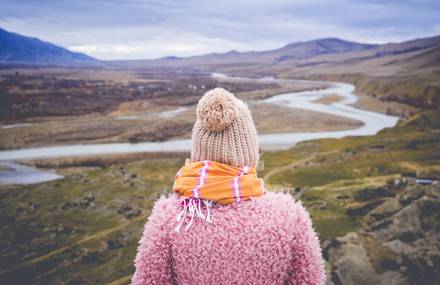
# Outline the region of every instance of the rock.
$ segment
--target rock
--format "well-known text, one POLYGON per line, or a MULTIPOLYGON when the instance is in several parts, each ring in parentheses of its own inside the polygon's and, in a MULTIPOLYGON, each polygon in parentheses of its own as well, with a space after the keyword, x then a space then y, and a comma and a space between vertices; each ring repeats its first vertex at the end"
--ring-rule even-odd
POLYGON ((95 202, 95 198, 93 194, 89 193, 84 197, 78 200, 77 198, 75 201, 70 201, 63 204, 61 208, 63 210, 79 207, 83 209, 94 207, 95 205, 94 200, 95 202))
POLYGON ((90 249, 84 248, 80 248, 76 250, 75 250, 72 255, 72 261, 76 263, 77 262, 83 264, 91 263, 94 264, 99 261, 99 252, 97 251, 91 251, 90 249))
POLYGON ((127 242, 128 238, 126 235, 120 234, 107 241, 107 249, 109 250, 118 249, 124 247, 127 242))
POLYGON ((403 254, 407 255, 409 254, 413 254, 416 249, 416 248, 406 243, 401 241, 401 240, 396 239, 383 244, 392 251, 397 254, 403 254))
POLYGON ((331 265, 331 279, 334 284, 380 284, 380 276, 375 271, 369 260, 367 253, 359 241, 359 237, 357 233, 348 233, 345 237, 338 239, 340 243, 338 247, 333 247, 328 250, 329 261, 331 265))
POLYGON ((62 224, 60 224, 55 228, 51 229, 50 232, 54 234, 57 238, 58 237, 62 235, 67 235, 71 233, 72 233, 73 229, 69 227, 62 224))
POLYGON ((324 201, 317 201, 313 203, 309 206, 311 209, 318 210, 325 210, 327 207, 327 203, 324 201))
POLYGON ((375 223, 369 227, 366 228, 366 231, 374 231, 385 228, 389 226, 393 223, 393 220, 389 219, 387 220, 385 220, 379 221, 375 223))
POLYGON ((421 217, 422 227, 424 231, 431 231, 440 232, 440 199, 433 199, 426 196, 417 201, 421 210, 421 217))
POLYGON ((372 223, 376 221, 381 220, 385 218, 390 216, 403 208, 399 201, 395 199, 389 199, 374 209, 370 212, 368 214, 366 218, 367 223, 372 223))
POLYGON ((352 216, 363 216, 384 202, 383 200, 378 200, 366 203, 365 203, 360 206, 353 207, 346 210, 347 215, 352 216))
POLYGON ((423 235, 421 232, 407 231, 403 231, 398 237, 399 240, 407 243, 410 242, 412 242, 423 237, 423 235))
MULTIPOLYGON (((323 243, 323 253, 329 263, 328 275, 331 279, 331 284, 440 284, 440 185, 422 186, 406 183, 396 196, 389 198, 383 203, 370 211, 363 221, 363 226, 359 231, 350 233, 344 236, 323 243)), ((357 214, 366 210, 362 206, 352 210, 357 214)), ((371 197, 376 197, 368 190, 362 194, 371 197)), ((381 193, 387 193, 386 189, 381 193)))
POLYGON ((335 284, 332 280, 332 272, 330 268, 330 264, 327 262, 325 262, 325 266, 326 280, 327 280, 326 285, 335 285, 335 284))
POLYGON ((117 211, 118 213, 123 215, 128 219, 133 217, 138 216, 142 213, 142 210, 138 208, 134 208, 130 205, 126 204, 123 204, 117 211))
POLYGON ((39 208, 39 204, 36 204, 32 202, 29 202, 29 203, 23 206, 20 206, 16 208, 16 212, 18 215, 23 214, 23 215, 27 215, 34 212, 39 208))
POLYGON ((391 188, 387 188, 382 187, 378 188, 367 188, 359 191, 355 193, 354 198, 359 201, 370 201, 374 199, 385 197, 394 197, 395 195, 394 190, 393 192, 391 188))
POLYGON ((402 256, 402 265, 406 267, 405 273, 412 282, 416 284, 439 284, 440 272, 440 258, 438 250, 438 245, 440 240, 438 235, 435 239, 428 242, 424 242, 424 245, 417 246, 417 251, 410 255, 406 255, 402 256), (431 243, 437 242, 437 247, 431 243))
POLYGON ((403 276, 400 272, 394 271, 388 271, 383 274, 382 275, 382 280, 383 278, 382 284, 397 285, 407 285, 411 284, 409 279, 403 276))
POLYGON ((28 206, 30 210, 30 211, 34 211, 40 207, 40 205, 36 203, 30 202, 29 201, 28 206))
POLYGON ((411 186, 407 188, 404 192, 398 195, 398 199, 400 204, 404 206, 408 205, 409 204, 413 201, 418 199, 423 196, 425 192, 423 188, 423 186, 411 185, 411 186))
POLYGON ((87 194, 86 196, 82 198, 79 202, 79 206, 82 208, 87 208, 92 207, 96 204, 94 204, 95 196, 94 198, 93 194, 87 194))
POLYGON ((421 232, 422 226, 420 216, 420 210, 416 205, 411 204, 387 219, 392 219, 392 224, 385 228, 375 230, 372 233, 375 237, 377 239, 384 242, 389 241, 393 239, 398 239, 401 234, 405 232, 421 232))
POLYGON ((341 200, 350 199, 350 196, 346 195, 347 194, 344 194, 336 196, 336 199, 341 200))
POLYGON ((329 256, 328 251, 330 248, 337 248, 342 245, 342 242, 338 239, 334 239, 336 238, 329 240, 328 240, 323 243, 322 246, 323 255, 324 259, 329 260, 329 256))
POLYGON ((76 202, 67 202, 63 204, 61 208, 62 210, 66 210, 72 208, 74 208, 78 206, 78 203, 76 202))

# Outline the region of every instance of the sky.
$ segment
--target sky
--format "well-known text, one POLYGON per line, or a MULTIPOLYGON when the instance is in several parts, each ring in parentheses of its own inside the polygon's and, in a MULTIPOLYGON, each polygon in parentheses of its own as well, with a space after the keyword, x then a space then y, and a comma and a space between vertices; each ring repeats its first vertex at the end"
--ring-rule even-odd
POLYGON ((367 43, 377 43, 396 42, 440 34, 440 1, 436 0, 383 1, 377 0, 266 0, 227 0, 221 1, 199 0, 180 1, 176 0, 52 0, 0 0, 0 27, 10 31, 39 38, 52 43, 105 60, 126 59, 145 59, 169 56, 189 56, 215 52, 262 50, 278 48, 288 43, 327 37, 337 37, 343 39, 367 43))

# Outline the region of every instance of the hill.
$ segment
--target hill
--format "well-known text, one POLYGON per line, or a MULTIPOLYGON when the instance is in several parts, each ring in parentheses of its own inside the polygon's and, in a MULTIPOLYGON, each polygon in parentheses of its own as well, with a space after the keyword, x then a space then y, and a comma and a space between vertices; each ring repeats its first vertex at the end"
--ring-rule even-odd
POLYGON ((25 36, 15 33, 10 32, 0 28, 0 64, 19 64, 42 65, 89 65, 98 63, 99 61, 82 53, 72 52, 64 48, 39 39, 25 36))
POLYGON ((149 60, 116 61, 111 64, 124 65, 132 67, 160 66, 184 68, 213 69, 221 67, 249 67, 266 66, 280 63, 290 59, 302 59, 311 58, 319 55, 350 52, 366 50, 377 47, 377 45, 373 45, 347 41, 335 38, 325 38, 309 41, 304 41, 291 43, 277 49, 265 51, 255 51, 239 52, 234 50, 224 53, 213 53, 202 55, 182 58, 176 57, 167 57, 149 60))
POLYGON ((231 51, 224 53, 214 53, 183 58, 175 57, 167 57, 149 60, 113 61, 108 64, 122 66, 143 68, 148 67, 190 68, 192 69, 238 73, 254 74, 258 73, 275 75, 286 70, 291 74, 298 76, 316 74, 364 73, 371 75, 392 75, 409 67, 416 71, 422 68, 425 69, 430 66, 438 66, 438 52, 432 51, 440 47, 440 36, 419 39, 397 43, 389 43, 380 45, 359 43, 333 38, 326 38, 309 41, 294 42, 277 49, 265 51, 251 51, 245 52, 231 51))
POLYGON ((430 67, 439 67, 438 51, 440 48, 440 36, 435 37, 419 39, 398 43, 391 43, 380 45, 367 49, 351 51, 336 54, 332 53, 317 55, 311 58, 293 58, 278 65, 278 68, 290 68, 296 72, 311 73, 361 73, 369 75, 383 75, 383 76, 407 73, 414 73, 422 71, 431 71, 430 67), (319 66, 319 70, 315 69, 319 66))
POLYGON ((165 58, 156 60, 125 62, 127 66, 142 68, 147 66, 152 67, 163 67, 210 72, 214 71, 246 76, 271 76, 285 78, 295 78, 344 81, 356 84, 358 96, 366 95, 366 100, 389 101, 407 104, 422 109, 434 109, 440 107, 440 51, 440 36, 436 36, 397 43, 390 43, 378 45, 371 45, 352 42, 331 38, 302 42, 292 43, 278 49, 267 51, 238 52, 234 51, 221 54, 213 54, 184 58, 165 58))

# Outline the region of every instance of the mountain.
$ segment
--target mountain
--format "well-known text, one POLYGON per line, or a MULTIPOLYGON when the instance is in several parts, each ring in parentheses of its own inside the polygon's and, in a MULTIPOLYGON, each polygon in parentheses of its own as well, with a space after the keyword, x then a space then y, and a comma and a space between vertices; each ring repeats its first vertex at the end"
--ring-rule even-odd
POLYGON ((200 72, 219 72, 236 75, 247 76, 273 76, 281 78, 299 78, 350 82, 356 85, 357 92, 384 101, 390 101, 407 104, 420 108, 440 108, 440 35, 397 43, 391 43, 376 45, 363 44, 331 38, 292 43, 278 49, 262 51, 215 53, 184 58, 161 58, 163 59, 117 62, 121 67, 140 68, 158 68, 173 69, 200 72))
POLYGON ((274 50, 238 52, 233 50, 225 53, 213 53, 183 58, 171 56, 157 59, 139 60, 100 61, 81 53, 72 52, 66 49, 38 39, 24 36, 6 31, 0 28, 0 64, 17 64, 76 66, 101 66, 111 68, 153 68, 180 69, 209 72, 215 71, 236 74, 269 75, 296 78, 325 78, 329 75, 360 74, 374 77, 379 76, 392 76, 406 74, 437 74, 440 70, 440 36, 412 40, 399 43, 375 44, 367 44, 343 40, 336 38, 326 38, 307 41, 293 42, 274 50))
POLYGON ((424 73, 431 68, 438 69, 439 63, 440 36, 418 39, 399 43, 375 44, 366 44, 342 40, 335 38, 328 38, 290 43, 280 48, 266 51, 253 51, 243 52, 231 51, 224 53, 214 53, 183 58, 171 57, 149 60, 140 60, 111 62, 110 65, 138 68, 153 67, 159 67, 189 69, 205 71, 215 71, 239 74, 264 74, 275 75, 281 72, 288 72, 294 77, 310 77, 310 75, 350 73, 376 75, 393 75, 400 72, 413 72, 418 73, 422 68, 424 73))
POLYGON ((291 43, 277 49, 265 51, 257 51, 239 52, 234 50, 224 53, 213 53, 202 55, 182 58, 168 57, 150 60, 119 61, 114 63, 125 65, 126 64, 133 67, 141 67, 145 65, 149 65, 175 67, 193 67, 238 65, 243 66, 268 65, 277 64, 284 61, 292 59, 302 59, 311 58, 319 55, 341 53, 356 51, 361 51, 371 49, 379 45, 365 44, 347 41, 335 38, 324 38, 310 41, 304 41, 291 43))
MULTIPOLYGON (((420 62, 424 59, 420 57, 429 58, 428 62, 434 63, 438 61, 437 54, 434 50, 440 48, 440 36, 419 39, 397 43, 391 43, 373 46, 365 49, 357 49, 347 50, 337 53, 316 54, 315 56, 307 58, 291 58, 282 63, 291 67, 302 67, 322 65, 329 66, 333 64, 342 65, 342 64, 353 69, 358 65, 362 63, 369 62, 370 65, 378 66, 379 65, 385 66, 401 64, 409 65, 411 61, 415 61, 416 56, 420 62), (422 55, 427 52, 426 56, 422 55)), ((359 69, 366 68, 363 64, 359 69)))
POLYGON ((241 52, 232 51, 222 54, 209 54, 202 57, 219 57, 225 59, 234 60, 247 59, 254 57, 258 57, 266 62, 271 61, 270 63, 277 63, 289 59, 297 59, 308 58, 323 54, 330 54, 365 50, 377 47, 377 45, 365 44, 347 41, 336 38, 325 38, 302 42, 296 42, 288 44, 278 49, 258 52, 253 51, 249 52, 241 52))
POLYGON ((25 36, 7 31, 1 28, 0 29, 0 63, 7 64, 56 65, 86 65, 97 64, 99 61, 91 57, 84 54, 70 51, 62 47, 43 41, 39 39, 25 36))
POLYGON ((365 44, 354 42, 347 41, 336 38, 323 38, 325 39, 311 40, 313 41, 291 43, 277 50, 271 51, 269 53, 276 56, 275 63, 281 62, 285 60, 292 59, 300 59, 313 57, 319 55, 326 54, 330 54, 350 52, 366 50, 374 48, 379 45, 365 44))

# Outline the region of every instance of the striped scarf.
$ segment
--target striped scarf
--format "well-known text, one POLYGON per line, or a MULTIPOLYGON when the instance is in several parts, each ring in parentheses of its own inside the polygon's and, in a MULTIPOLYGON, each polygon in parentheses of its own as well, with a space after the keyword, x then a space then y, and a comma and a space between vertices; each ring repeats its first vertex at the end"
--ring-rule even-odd
POLYGON ((191 217, 191 222, 187 225, 187 229, 192 225, 194 214, 210 223, 210 207, 213 201, 225 205, 239 202, 263 195, 265 191, 263 179, 257 177, 256 169, 250 166, 236 167, 218 162, 206 160, 191 163, 188 159, 185 164, 176 174, 173 191, 180 194, 180 205, 184 208, 177 217, 179 224, 175 231, 179 231, 180 227, 188 213, 191 217), (207 209, 207 215, 203 213, 202 209, 207 209))

